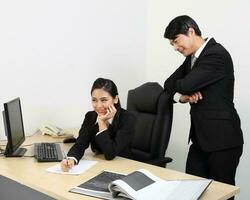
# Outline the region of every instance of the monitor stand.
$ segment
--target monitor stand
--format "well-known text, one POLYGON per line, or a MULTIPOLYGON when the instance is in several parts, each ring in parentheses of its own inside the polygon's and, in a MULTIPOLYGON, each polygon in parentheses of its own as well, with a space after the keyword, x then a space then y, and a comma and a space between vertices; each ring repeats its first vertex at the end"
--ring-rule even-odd
POLYGON ((6 157, 20 157, 24 156, 24 155, 27 150, 26 148, 18 148, 16 151, 11 154, 6 154, 6 157))

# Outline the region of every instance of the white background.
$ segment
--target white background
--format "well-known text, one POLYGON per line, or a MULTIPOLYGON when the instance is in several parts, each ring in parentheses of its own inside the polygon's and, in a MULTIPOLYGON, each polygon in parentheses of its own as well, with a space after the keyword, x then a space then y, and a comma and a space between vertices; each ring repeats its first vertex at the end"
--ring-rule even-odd
MULTIPOLYGON (((34 133, 42 123, 50 123, 65 128, 79 127, 86 112, 91 109, 90 98, 90 88, 94 80, 98 77, 104 77, 111 78, 118 86, 122 106, 126 108, 126 99, 127 91, 147 81, 156 81, 162 84, 165 80, 182 62, 184 58, 173 50, 168 41, 163 38, 164 29, 172 18, 182 14, 187 14, 193 17, 199 25, 204 37, 211 36, 224 45, 230 52, 234 61, 235 69, 235 105, 241 118, 245 141, 244 152, 237 173, 237 185, 241 186, 241 191, 237 198, 242 200, 249 199, 248 184, 250 177, 248 170, 250 166, 249 154, 250 150, 248 131, 250 127, 248 120, 250 116, 248 88, 250 84, 249 77, 249 52, 248 48, 250 43, 249 10, 249 1, 226 0, 205 2, 196 0, 183 1, 157 0, 59 0, 21 0, 0 0, 0 111, 4 102, 19 96, 21 99, 25 129, 26 133, 34 133)), ((188 148, 187 141, 189 126, 189 105, 176 105, 171 139, 167 154, 175 160, 167 167, 184 172, 187 152, 188 148)), ((5 139, 2 121, 2 117, 0 114, 0 137, 5 139)))
MULTIPOLYGON (((99 77, 112 78, 120 90, 121 104, 126 107, 126 96, 128 89, 132 88, 146 80, 145 60, 146 44, 146 5, 143 0, 134 2, 133 0, 125 1, 110 0, 106 1, 96 0, 87 1, 49 0, 38 1, 34 0, 11 0, 9 1, 0 1, 0 65, 1 69, 0 88, 0 104, 18 96, 21 98, 25 129, 27 133, 32 133, 43 123, 50 123, 65 128, 76 127, 80 126, 86 112, 91 109, 90 89, 94 80, 99 77)), ((0 126, 3 133, 2 119, 0 126)))
MULTIPOLYGON (((245 141, 243 154, 237 171, 236 184, 242 188, 236 199, 245 200, 250 199, 249 185, 250 175, 249 171, 250 167, 250 134, 249 136, 250 125, 249 121, 250 117, 250 96, 249 94, 250 80, 249 76, 250 72, 249 55, 250 36, 250 26, 248 22, 250 18, 249 9, 250 5, 250 1, 246 0, 237 1, 235 0, 224 0, 218 1, 214 0, 206 1, 193 0, 185 1, 178 0, 174 1, 164 0, 150 0, 148 3, 147 56, 147 79, 150 81, 156 80, 163 84, 165 80, 183 61, 184 57, 173 50, 168 41, 163 38, 164 31, 170 20, 179 15, 187 14, 194 18, 199 25, 204 37, 212 36, 230 52, 234 62, 235 78, 235 106, 240 116, 245 141)), ((189 105, 175 104, 174 109, 174 118, 171 136, 170 144, 166 153, 175 160, 166 167, 181 171, 185 171, 185 164, 188 148, 187 142, 190 123, 189 118, 189 105)))

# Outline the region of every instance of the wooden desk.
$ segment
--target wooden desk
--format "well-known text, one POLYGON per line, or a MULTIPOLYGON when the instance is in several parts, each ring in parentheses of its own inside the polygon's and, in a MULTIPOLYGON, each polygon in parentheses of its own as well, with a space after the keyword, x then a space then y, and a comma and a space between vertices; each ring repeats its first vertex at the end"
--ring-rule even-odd
MULTIPOLYGON (((95 156, 91 151, 86 151, 84 158, 90 160, 95 160, 99 162, 84 173, 78 176, 55 174, 46 172, 45 169, 56 164, 57 163, 39 163, 32 157, 10 158, 0 157, 0 174, 47 194, 57 199, 68 199, 72 200, 85 199, 97 199, 91 197, 67 192, 73 187, 80 184, 94 176, 102 170, 110 170, 125 173, 130 173, 136 170, 143 168, 148 170, 157 176, 167 180, 186 179, 191 179, 200 178, 172 170, 159 167, 135 161, 119 157, 118 157, 111 161, 107 161, 101 155, 95 156)), ((214 181, 213 182, 204 193, 201 199, 204 200, 224 200, 235 195, 241 191, 239 187, 229 185, 214 181)), ((62 139, 56 139, 49 136, 42 136, 38 134, 31 137, 27 137, 24 145, 32 144, 35 142, 62 142, 62 139)), ((71 145, 69 144, 62 144, 62 149, 69 149, 71 145)))

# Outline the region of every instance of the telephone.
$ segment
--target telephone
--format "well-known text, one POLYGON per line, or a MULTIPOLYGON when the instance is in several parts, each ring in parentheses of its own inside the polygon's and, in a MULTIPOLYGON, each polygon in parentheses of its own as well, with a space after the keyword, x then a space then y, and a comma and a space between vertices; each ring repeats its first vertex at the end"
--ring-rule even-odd
POLYGON ((49 124, 46 124, 42 125, 39 129, 42 133, 44 135, 57 136, 61 136, 65 134, 63 131, 64 130, 60 128, 49 124))

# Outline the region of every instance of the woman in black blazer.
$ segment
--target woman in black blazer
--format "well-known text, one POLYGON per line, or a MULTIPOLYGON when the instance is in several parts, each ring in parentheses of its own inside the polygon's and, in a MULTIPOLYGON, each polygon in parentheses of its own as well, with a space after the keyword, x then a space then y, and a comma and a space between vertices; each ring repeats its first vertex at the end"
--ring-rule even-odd
POLYGON ((133 134, 135 125, 135 117, 130 113, 126 110, 122 109, 119 101, 117 88, 113 81, 106 79, 102 78, 98 78, 93 84, 91 91, 93 111, 86 112, 85 118, 82 125, 76 142, 69 151, 67 155, 69 159, 64 159, 61 163, 62 170, 66 171, 79 162, 83 155, 85 151, 90 145, 93 152, 99 153, 103 153, 107 160, 112 160, 117 155, 125 157, 130 157, 130 144, 131 138, 133 134))

